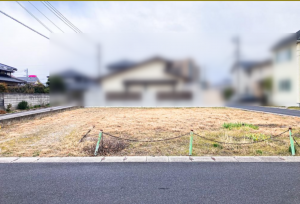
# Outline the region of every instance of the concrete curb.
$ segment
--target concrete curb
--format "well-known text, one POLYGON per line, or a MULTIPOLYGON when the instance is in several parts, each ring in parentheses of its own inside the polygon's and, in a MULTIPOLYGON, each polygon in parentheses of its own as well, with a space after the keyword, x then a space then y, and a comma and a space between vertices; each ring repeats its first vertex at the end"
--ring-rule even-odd
POLYGON ((149 163, 154 162, 300 162, 300 156, 230 156, 211 156, 213 157, 207 156, 174 156, 125 156, 123 157, 0 157, 0 163, 100 163, 105 162, 103 163, 125 162, 125 163, 132 162, 145 162, 149 163))

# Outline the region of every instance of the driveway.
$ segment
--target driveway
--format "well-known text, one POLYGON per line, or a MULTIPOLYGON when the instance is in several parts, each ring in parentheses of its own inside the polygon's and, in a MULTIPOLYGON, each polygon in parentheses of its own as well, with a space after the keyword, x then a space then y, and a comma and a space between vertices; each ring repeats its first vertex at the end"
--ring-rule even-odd
POLYGON ((257 203, 300 203, 300 178, 300 163, 229 163, 99 163, 39 163, 0 164, 0 203, 28 203, 32 204, 49 203, 143 203, 168 203, 172 204, 177 203, 257 203))
POLYGON ((242 105, 231 105, 233 104, 226 106, 229 107, 243 109, 248 110, 259 111, 267 113, 279 114, 283 115, 292 116, 300 117, 300 111, 298 110, 285 109, 281 108, 265 107, 260 106, 242 105))

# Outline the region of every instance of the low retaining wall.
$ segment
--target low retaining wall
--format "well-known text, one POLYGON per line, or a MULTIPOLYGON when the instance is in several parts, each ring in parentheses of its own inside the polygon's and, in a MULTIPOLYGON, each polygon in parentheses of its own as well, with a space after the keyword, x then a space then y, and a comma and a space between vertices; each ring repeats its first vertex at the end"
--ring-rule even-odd
POLYGON ((23 112, 10 114, 0 115, 0 127, 6 127, 14 124, 23 121, 34 119, 38 119, 44 117, 45 117, 54 113, 57 113, 69 110, 80 108, 79 106, 60 106, 56 107, 52 107, 44 109, 40 109, 32 111, 25 111, 23 112))
POLYGON ((21 94, 15 93, 17 94, 2 94, 2 97, 0 94, 0 106, 3 110, 4 109, 6 108, 8 104, 12 104, 12 109, 16 109, 18 105, 21 101, 27 101, 30 106, 39 105, 45 105, 49 103, 50 103, 50 95, 48 94, 21 94))
POLYGON ((4 94, 0 94, 0 109, 4 109, 4 94))

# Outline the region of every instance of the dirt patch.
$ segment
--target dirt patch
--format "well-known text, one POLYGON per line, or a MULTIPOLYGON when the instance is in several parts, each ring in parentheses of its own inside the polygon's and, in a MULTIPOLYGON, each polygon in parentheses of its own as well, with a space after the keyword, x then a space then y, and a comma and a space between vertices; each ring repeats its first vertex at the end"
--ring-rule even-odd
MULTIPOLYGON (((91 146, 96 144, 100 129, 107 133, 123 138, 127 138, 139 140, 154 140, 178 136, 185 134, 187 135, 177 139, 153 143, 126 142, 125 147, 115 151, 103 150, 104 154, 117 155, 188 155, 189 135, 190 130, 193 129, 195 133, 224 142, 248 142, 248 137, 255 136, 264 137, 278 134, 284 131, 289 127, 293 127, 293 133, 299 136, 300 128, 300 118, 260 113, 227 108, 83 108, 63 112, 37 119, 25 121, 0 129, 0 156, 90 156, 93 151, 87 149, 93 149, 91 146), (224 123, 235 123, 236 121, 259 126, 257 130, 245 127, 229 130, 222 127, 224 123), (239 139, 231 139, 236 136, 239 139), (88 130, 90 132, 84 137, 88 130), (83 138, 82 142, 78 142, 83 138)), ((227 144, 215 145, 215 142, 207 141, 194 136, 193 154, 198 156, 205 155, 290 155, 288 150, 289 144, 288 134, 285 134, 278 138, 261 143, 252 145, 231 145, 227 144)), ((104 133, 104 142, 112 140, 108 135, 104 133)), ((117 143, 112 142, 112 147, 117 143)))

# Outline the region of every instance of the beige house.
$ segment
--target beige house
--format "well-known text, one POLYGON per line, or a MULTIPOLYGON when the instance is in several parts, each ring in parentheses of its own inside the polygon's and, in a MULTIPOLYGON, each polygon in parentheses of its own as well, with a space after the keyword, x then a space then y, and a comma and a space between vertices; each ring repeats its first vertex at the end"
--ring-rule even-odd
POLYGON ((147 106, 151 107, 162 106, 197 106, 200 88, 199 77, 200 74, 199 67, 190 59, 174 61, 169 60, 159 57, 155 57, 138 63, 134 63, 126 61, 115 63, 109 66, 111 72, 99 79, 100 89, 96 95, 94 101, 97 101, 100 106, 147 106))

